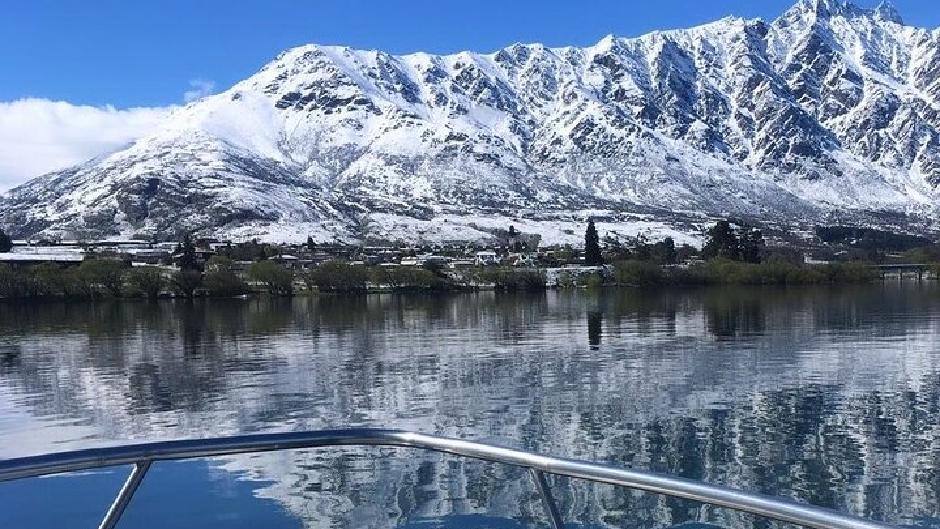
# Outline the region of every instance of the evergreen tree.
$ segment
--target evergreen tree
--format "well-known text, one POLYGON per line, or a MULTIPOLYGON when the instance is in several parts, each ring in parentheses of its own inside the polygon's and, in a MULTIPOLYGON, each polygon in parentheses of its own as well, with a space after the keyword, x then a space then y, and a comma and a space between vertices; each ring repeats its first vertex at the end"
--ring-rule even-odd
POLYGON ((315 251, 317 246, 313 239, 312 240, 312 236, 308 236, 306 243, 307 248, 311 251, 315 251))
POLYGON ((0 253, 6 253, 11 251, 13 247, 12 239, 0 228, 0 253))
POLYGON ((508 239, 510 246, 510 250, 517 253, 522 252, 524 248, 520 235, 513 225, 510 225, 508 232, 508 239))
POLYGON ((254 261, 263 261, 268 259, 268 254, 265 244, 259 243, 257 239, 253 239, 251 242, 255 250, 255 254, 254 261))
POLYGON ((702 256, 707 259, 721 258, 733 260, 740 260, 740 243, 730 223, 726 220, 721 220, 707 232, 707 238, 702 250, 702 256))
POLYGON ((177 256, 176 258, 177 264, 182 271, 199 271, 196 250, 195 246, 190 235, 186 234, 178 245, 176 250, 177 256))
POLYGON ((594 223, 593 219, 590 219, 585 233, 585 264, 589 266, 598 266, 604 263, 599 244, 599 239, 597 230, 594 223))
POLYGON ((752 229, 741 235, 740 240, 740 252, 741 260, 748 263, 758 264, 762 262, 765 246, 765 242, 762 233, 759 229, 752 229))
POLYGON ((670 237, 668 237, 652 246, 652 259, 663 264, 675 264, 677 261, 677 253, 674 240, 670 237))

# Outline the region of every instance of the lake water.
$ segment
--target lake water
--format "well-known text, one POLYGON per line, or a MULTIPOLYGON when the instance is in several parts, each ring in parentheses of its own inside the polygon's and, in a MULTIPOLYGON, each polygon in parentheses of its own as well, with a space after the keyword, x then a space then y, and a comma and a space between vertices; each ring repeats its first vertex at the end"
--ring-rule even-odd
MULTIPOLYGON (((550 292, 533 295, 464 294, 433 296, 372 295, 356 298, 314 298, 148 303, 0 304, 0 458, 136 441, 356 426, 399 428, 508 445, 563 456, 601 461, 789 497, 897 524, 940 527, 940 289, 931 284, 888 283, 865 287, 796 289, 750 288, 659 291, 550 292)), ((120 524, 123 528, 530 527, 546 523, 530 478, 519 469, 408 450, 368 448, 285 452, 155 465, 120 524)), ((551 480, 566 520, 584 527, 664 527, 697 520, 735 528, 771 525, 752 517, 659 496, 559 479, 551 480)), ((0 528, 94 527, 127 473, 119 470, 0 483, 0 528)))

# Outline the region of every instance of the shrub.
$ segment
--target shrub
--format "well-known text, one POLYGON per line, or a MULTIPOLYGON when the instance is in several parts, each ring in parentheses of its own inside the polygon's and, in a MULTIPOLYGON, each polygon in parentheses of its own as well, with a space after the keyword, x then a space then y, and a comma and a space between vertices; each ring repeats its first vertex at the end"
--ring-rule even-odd
POLYGON ((9 298, 16 298, 23 297, 27 289, 24 281, 24 277, 16 270, 5 264, 0 264, 0 297, 9 298))
POLYGON ((369 280, 369 272, 365 267, 352 265, 344 262, 336 261, 327 261, 312 269, 305 275, 304 280, 309 288, 316 287, 321 290, 345 292, 365 291, 369 280))
POLYGON ((879 273, 870 266, 862 263, 833 263, 835 264, 825 265, 825 272, 830 282, 859 283, 871 282, 879 278, 879 273))
POLYGON ((544 289, 546 285, 546 280, 544 274, 536 270, 500 268, 487 268, 477 271, 477 281, 483 283, 488 283, 493 284, 496 289, 501 290, 513 291, 522 290, 535 290, 544 289))
POLYGON ((430 270, 423 268, 407 266, 401 267, 379 267, 371 270, 371 281, 376 284, 383 285, 396 290, 421 289, 442 289, 447 287, 447 281, 430 270))
POLYGON ((202 274, 195 270, 187 270, 183 269, 176 272, 171 280, 171 284, 175 292, 179 295, 188 298, 195 297, 196 291, 202 286, 202 274))
POLYGON ((248 292, 248 285, 234 272, 232 260, 221 256, 214 256, 206 263, 206 271, 204 281, 204 285, 209 295, 218 297, 235 296, 248 292))
POLYGON ((878 278, 877 272, 867 265, 858 263, 843 263, 827 265, 811 265, 797 264, 777 259, 758 264, 748 263, 719 258, 703 263, 696 264, 687 268, 673 267, 662 268, 649 262, 631 261, 618 262, 615 266, 615 279, 618 284, 636 286, 675 285, 708 285, 727 284, 750 285, 787 285, 870 282, 878 278))
POLYGON ((156 299, 167 284, 163 274, 163 270, 158 267, 150 266, 131 268, 126 275, 127 282, 136 294, 145 296, 149 299, 156 299))
POLYGON ((127 267, 125 263, 121 261, 106 259, 90 259, 82 262, 78 269, 78 279, 84 283, 84 289, 92 295, 106 294, 117 297, 121 294, 124 284, 124 274, 127 267))
POLYGON ((661 266, 651 262, 645 261, 623 261, 615 264, 614 275, 615 280, 618 284, 643 287, 662 285, 665 281, 664 272, 661 266))
POLYGON ((282 295, 288 295, 292 293, 293 289, 293 273, 289 270, 278 264, 272 261, 265 260, 254 263, 249 270, 248 275, 252 280, 263 284, 270 294, 282 295))
POLYGON ((785 285, 868 282, 877 279, 877 273, 867 265, 857 263, 853 264, 807 265, 776 261, 759 264, 751 264, 719 259, 691 267, 682 275, 674 275, 671 282, 682 284, 731 284, 754 285, 785 285))
POLYGON ((0 253, 6 253, 11 251, 13 247, 13 243, 10 237, 3 231, 5 230, 0 229, 0 253))
POLYGON ((32 276, 33 288, 33 295, 44 297, 50 297, 65 296, 69 294, 71 289, 69 288, 67 283, 74 278, 74 275, 54 264, 50 263, 45 263, 31 267, 28 272, 32 276))
POLYGON ((605 281, 602 275, 598 273, 579 274, 577 282, 578 286, 594 289, 602 287, 605 281))

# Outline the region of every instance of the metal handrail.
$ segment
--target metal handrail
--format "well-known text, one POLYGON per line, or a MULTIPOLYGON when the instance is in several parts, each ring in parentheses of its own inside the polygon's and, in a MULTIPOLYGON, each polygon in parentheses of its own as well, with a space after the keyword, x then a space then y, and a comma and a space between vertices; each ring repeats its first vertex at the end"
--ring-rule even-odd
POLYGON ((887 529, 893 527, 829 510, 785 500, 658 474, 618 468, 600 464, 535 454, 515 449, 468 441, 397 430, 377 429, 350 429, 287 433, 256 434, 197 440, 178 440, 89 449, 4 460, 0 460, 0 482, 44 475, 122 465, 134 465, 133 470, 99 526, 100 529, 114 528, 152 462, 285 450, 342 446, 385 446, 423 449, 516 466, 530 469, 549 518, 556 529, 561 529, 561 520, 544 473, 615 485, 714 505, 816 529, 887 529))

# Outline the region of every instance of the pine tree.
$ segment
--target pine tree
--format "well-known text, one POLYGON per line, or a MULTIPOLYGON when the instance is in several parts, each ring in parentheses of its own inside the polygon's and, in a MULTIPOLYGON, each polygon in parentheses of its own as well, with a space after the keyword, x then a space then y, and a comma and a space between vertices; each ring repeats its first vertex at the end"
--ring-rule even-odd
POLYGON ((597 230, 595 225, 593 219, 590 219, 585 233, 585 264, 589 266, 598 266, 604 263, 599 244, 599 239, 597 230))
POLYGON ((761 263, 765 247, 765 242, 762 233, 759 229, 752 229, 741 235, 740 240, 740 252, 741 258, 744 262, 757 264, 761 263))
POLYGON ((702 256, 707 259, 721 258, 733 260, 740 260, 740 243, 735 233, 730 224, 727 220, 720 220, 715 226, 708 230, 706 242, 702 250, 702 256))
POLYGON ((195 246, 190 235, 186 234, 181 242, 177 247, 176 251, 178 255, 177 260, 177 264, 182 271, 199 271, 195 246))
POLYGON ((674 240, 670 237, 666 237, 664 240, 657 243, 652 247, 652 256, 655 261, 664 264, 675 264, 677 261, 677 253, 674 240))
POLYGON ((11 251, 13 247, 12 239, 0 228, 0 253, 6 253, 11 251))
POLYGON ((514 226, 510 224, 508 232, 508 240, 510 247, 510 251, 518 253, 524 251, 524 246, 519 235, 514 226))

